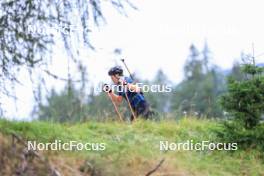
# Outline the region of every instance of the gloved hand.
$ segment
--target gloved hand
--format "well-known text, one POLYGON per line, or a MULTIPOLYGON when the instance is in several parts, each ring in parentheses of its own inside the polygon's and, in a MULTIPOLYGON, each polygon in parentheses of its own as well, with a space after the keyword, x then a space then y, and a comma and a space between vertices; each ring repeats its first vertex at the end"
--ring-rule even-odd
POLYGON ((104 84, 103 87, 103 91, 106 92, 111 93, 113 91, 109 88, 111 87, 107 84, 104 84))

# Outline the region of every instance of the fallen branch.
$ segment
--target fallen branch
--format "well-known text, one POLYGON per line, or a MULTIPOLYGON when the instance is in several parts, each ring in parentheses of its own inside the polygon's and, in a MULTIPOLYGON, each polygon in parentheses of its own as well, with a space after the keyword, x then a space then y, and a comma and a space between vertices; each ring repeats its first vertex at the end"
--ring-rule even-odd
POLYGON ((148 172, 145 176, 149 176, 158 170, 161 165, 162 165, 165 160, 164 157, 158 164, 155 168, 148 172))

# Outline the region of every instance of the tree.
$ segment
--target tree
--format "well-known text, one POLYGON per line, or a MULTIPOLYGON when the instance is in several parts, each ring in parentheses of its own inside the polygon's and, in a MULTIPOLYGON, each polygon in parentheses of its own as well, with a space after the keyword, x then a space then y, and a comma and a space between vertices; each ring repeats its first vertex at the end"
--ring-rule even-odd
POLYGON ((190 50, 190 54, 184 66, 184 80, 180 83, 174 88, 175 95, 172 100, 172 106, 175 111, 182 117, 183 113, 193 116, 212 118, 215 117, 222 117, 222 112, 219 106, 216 101, 218 96, 224 91, 223 75, 218 67, 213 65, 209 66, 209 50, 206 43, 204 51, 200 54, 198 50, 194 45, 191 45, 190 50))
POLYGON ((228 81, 228 94, 221 96, 221 104, 224 109, 233 117, 237 120, 241 121, 246 129, 251 129, 257 126, 260 122, 261 115, 264 113, 264 76, 261 74, 264 72, 263 68, 256 66, 252 63, 250 64, 245 64, 242 68, 244 75, 244 79, 240 81, 235 80, 234 78, 230 77, 228 81))
POLYGON ((261 117, 264 113, 264 68, 256 66, 253 57, 253 60, 249 63, 245 63, 242 67, 241 65, 241 70, 244 75, 242 80, 235 80, 234 77, 229 77, 228 82, 228 92, 221 97, 221 104, 224 110, 227 111, 231 119, 224 123, 224 127, 223 131, 219 132, 219 135, 228 141, 234 141, 239 143, 241 147, 253 147, 260 146, 264 151, 264 125, 260 123, 261 121, 261 117))
POLYGON ((57 122, 74 122, 83 121, 87 118, 88 114, 88 107, 80 100, 80 96, 78 96, 82 94, 77 90, 71 82, 70 82, 61 93, 58 94, 53 88, 51 92, 47 97, 47 102, 46 104, 40 103, 38 107, 37 115, 40 120, 54 121, 57 122))
POLYGON ((233 79, 238 81, 242 81, 244 76, 242 70, 240 63, 236 62, 233 64, 232 70, 231 68, 231 72, 229 76, 233 78, 233 79))
POLYGON ((41 74, 40 77, 44 77, 42 73, 56 77, 56 75, 52 74, 48 67, 52 53, 54 44, 56 39, 62 40, 69 59, 78 65, 78 61, 79 47, 73 47, 75 41, 87 48, 94 49, 89 40, 91 31, 91 24, 99 25, 105 22, 105 17, 101 9, 102 4, 107 3, 111 3, 115 9, 124 14, 126 5, 135 8, 128 0, 113 0, 109 1, 93 0, 4 0, 0 2, 0 94, 11 96, 10 84, 23 84, 21 80, 17 79, 18 73, 22 70, 28 70, 29 76, 33 79, 32 75, 41 74))
POLYGON ((203 70, 203 64, 202 60, 199 60, 200 53, 199 52, 197 48, 192 44, 190 47, 190 54, 184 66, 184 74, 185 78, 189 80, 196 79, 201 79, 202 73, 203 73, 202 68, 203 70))
POLYGON ((170 86, 171 82, 169 80, 167 76, 163 71, 164 70, 159 69, 156 74, 156 75, 152 81, 145 81, 145 84, 148 85, 156 86, 155 90, 153 90, 157 92, 150 92, 152 91, 146 92, 143 94, 147 97, 146 98, 150 103, 151 107, 159 112, 163 113, 168 112, 171 110, 170 103, 171 103, 170 98, 170 96, 172 92, 166 92, 166 86, 170 86))
MULTIPOLYGON (((52 1, 48 0, 5 0, 0 3, 0 36, 1 44, 0 54, 1 64, 2 76, 8 76, 11 72, 12 67, 21 66, 27 66, 32 67, 40 63, 46 62, 45 57, 45 52, 50 52, 51 45, 54 41, 54 34, 47 29, 57 29, 61 35, 66 48, 69 52, 72 51, 70 47, 71 43, 70 37, 75 37, 70 33, 77 29, 71 29, 74 27, 81 27, 76 31, 79 37, 83 37, 83 42, 92 47, 88 40, 89 32, 89 25, 88 23, 92 17, 93 21, 98 25, 105 20, 101 7, 102 4, 100 0, 56 0, 52 1)), ((113 1, 111 2, 115 8, 119 9, 120 13, 124 6, 123 1, 113 1)), ((130 6, 135 7, 128 1, 126 1, 130 6)))

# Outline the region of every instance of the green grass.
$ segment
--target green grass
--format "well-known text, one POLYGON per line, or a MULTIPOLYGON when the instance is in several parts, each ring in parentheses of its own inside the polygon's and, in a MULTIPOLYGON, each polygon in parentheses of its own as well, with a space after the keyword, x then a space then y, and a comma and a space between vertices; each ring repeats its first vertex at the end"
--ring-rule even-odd
POLYGON ((218 122, 206 120, 200 120, 189 118, 178 121, 165 121, 157 122, 140 120, 133 124, 120 123, 116 122, 90 122, 75 124, 61 124, 35 121, 33 122, 13 122, 4 120, 0 120, 0 132, 6 135, 13 133, 20 134, 25 140, 35 140, 39 142, 52 142, 56 139, 65 142, 72 140, 83 142, 101 142, 106 143, 106 151, 100 151, 65 152, 61 151, 56 153, 80 158, 96 160, 97 165, 102 168, 107 167, 106 172, 110 175, 120 175, 132 173, 135 175, 141 174, 140 169, 145 170, 151 169, 161 158, 165 158, 165 162, 159 172, 165 174, 170 172, 179 173, 183 173, 187 175, 264 175, 264 166, 260 151, 252 150, 245 151, 239 150, 234 152, 226 151, 170 151, 164 152, 159 150, 159 140, 166 140, 172 142, 184 142, 191 139, 195 142, 200 142, 204 140, 216 142, 221 142, 214 132, 217 129, 221 128, 218 122))

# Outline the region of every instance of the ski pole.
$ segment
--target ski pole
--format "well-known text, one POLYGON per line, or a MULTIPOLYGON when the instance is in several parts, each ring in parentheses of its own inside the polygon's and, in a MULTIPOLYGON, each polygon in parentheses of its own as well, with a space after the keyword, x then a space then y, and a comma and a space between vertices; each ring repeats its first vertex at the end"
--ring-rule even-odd
POLYGON ((117 106, 112 98, 110 94, 108 85, 106 84, 104 84, 103 90, 107 92, 107 95, 110 99, 114 107, 115 111, 117 115, 121 122, 122 121, 123 121, 122 117, 117 107, 117 106), (107 91, 106 89, 107 87, 107 91))
MULTIPOLYGON (((128 98, 127 93, 125 93, 127 101, 128 101, 129 107, 133 116, 133 117, 136 121, 136 116, 133 110, 130 102, 128 98)), ((121 61, 122 61, 130 76, 130 77, 134 83, 134 79, 126 63, 125 64, 125 59, 121 59, 121 61)))
POLYGON ((127 92, 125 92, 125 94, 129 107, 132 114, 134 120, 136 121, 136 116, 132 107, 130 101, 128 97, 127 92))
POLYGON ((127 65, 128 64, 126 64, 124 59, 121 59, 121 60, 126 68, 132 80, 133 82, 134 80, 134 79, 127 65))
POLYGON ((122 122, 123 120, 119 111, 116 104, 115 103, 112 98, 109 94, 108 92, 108 97, 109 97, 114 107, 115 111, 118 116, 120 121, 122 122))
MULTIPOLYGON (((136 120, 136 116, 132 107, 129 99, 127 93, 127 89, 128 89, 127 85, 122 85, 125 86, 126 90, 125 88, 125 94, 128 104, 129 107, 132 115, 134 117, 132 118, 136 120)), ((120 78, 115 77, 118 79, 120 78)))

